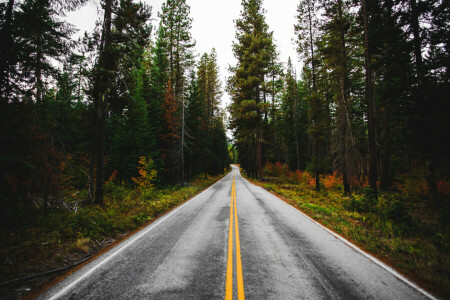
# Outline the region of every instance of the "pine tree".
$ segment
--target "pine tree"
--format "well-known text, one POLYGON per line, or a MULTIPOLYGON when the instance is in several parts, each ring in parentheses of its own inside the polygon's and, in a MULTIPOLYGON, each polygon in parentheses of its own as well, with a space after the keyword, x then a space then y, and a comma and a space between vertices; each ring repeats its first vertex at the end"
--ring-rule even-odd
POLYGON ((333 75, 334 87, 333 86, 335 100, 337 104, 337 116, 336 131, 333 143, 333 152, 336 154, 335 163, 342 172, 344 189, 345 193, 350 193, 350 176, 356 173, 359 155, 353 130, 352 119, 352 109, 349 101, 351 85, 350 78, 350 73, 351 67, 349 57, 351 48, 349 44, 350 36, 355 35, 354 28, 355 18, 350 12, 351 2, 343 0, 335 1, 327 1, 323 3, 324 15, 327 18, 321 29, 323 32, 323 45, 321 50, 326 61, 327 68, 331 69, 333 75))
POLYGON ((87 0, 70 0, 66 1, 56 0, 29 0, 21 2, 9 0, 7 2, 0 4, 0 41, 3 41, 0 45, 0 99, 6 102, 12 98, 17 100, 26 94, 27 87, 32 81, 35 86, 35 98, 42 98, 46 78, 57 73, 50 61, 55 60, 61 62, 66 54, 70 54, 70 35, 74 32, 74 28, 60 18, 67 11, 72 11, 84 4, 87 0), (34 77, 33 81, 30 77, 34 77))
MULTIPOLYGON (((199 174, 203 173, 206 178, 211 165, 212 154, 210 151, 210 142, 209 135, 206 124, 207 116, 205 106, 204 93, 199 87, 199 81, 194 72, 191 72, 188 94, 188 103, 186 109, 187 121, 186 119, 187 126, 190 130, 190 133, 187 139, 187 163, 186 163, 188 175, 190 179, 194 174, 199 174)), ((200 66, 198 72, 200 74, 200 66)))
POLYGON ((325 133, 320 131, 321 126, 319 125, 322 121, 320 118, 323 105, 318 93, 317 86, 317 39, 319 32, 318 20, 316 16, 316 12, 317 8, 315 2, 310 0, 301 0, 297 8, 298 13, 297 18, 298 23, 295 26, 295 31, 297 35, 297 51, 304 59, 306 64, 310 64, 311 78, 312 84, 310 88, 309 99, 311 111, 310 115, 311 123, 311 129, 310 131, 313 143, 312 147, 313 151, 313 171, 315 179, 316 189, 318 192, 320 189, 320 176, 321 168, 320 163, 322 154, 321 149, 323 148, 321 136, 325 133))
POLYGON ((109 101, 110 87, 111 78, 110 77, 110 73, 113 67, 112 65, 111 50, 111 29, 112 7, 112 0, 105 0, 104 17, 104 22, 102 36, 102 43, 99 64, 101 66, 99 87, 96 101, 98 109, 97 120, 97 169, 96 179, 95 202, 99 205, 104 205, 103 198, 104 161, 106 137, 106 123, 107 105, 109 101))
POLYGON ((235 132, 236 143, 243 168, 252 176, 262 177, 263 165, 263 117, 268 108, 268 104, 264 102, 264 95, 265 79, 269 71, 271 49, 273 49, 273 33, 268 31, 268 25, 266 24, 261 0, 243 0, 241 18, 236 21, 236 35, 237 41, 233 45, 233 52, 238 62, 236 66, 231 68, 233 74, 228 83, 228 89, 232 98, 232 103, 230 107, 231 119, 231 126, 235 132), (256 165, 256 169, 252 166, 256 165))
POLYGON ((177 115, 178 108, 178 104, 175 98, 174 93, 171 82, 169 79, 167 86, 166 92, 164 98, 164 102, 162 103, 163 115, 164 122, 163 127, 164 128, 163 133, 161 137, 164 143, 164 147, 162 151, 163 160, 165 163, 166 170, 165 171, 166 177, 170 183, 174 183, 178 180, 177 175, 176 163, 177 157, 176 148, 176 144, 180 138, 179 132, 177 129, 180 123, 179 117, 177 115))
POLYGON ((9 78, 14 80, 15 90, 19 89, 19 95, 27 95, 26 88, 20 88, 24 85, 32 85, 30 91, 35 102, 41 103, 47 84, 57 72, 51 60, 63 61, 65 56, 61 53, 70 53, 70 36, 73 32, 73 28, 69 25, 59 19, 57 13, 52 7, 50 1, 32 0, 28 0, 20 4, 20 10, 15 17, 17 24, 24 24, 18 28, 17 37, 14 43, 15 47, 14 51, 18 51, 16 64, 15 77, 9 78))
POLYGON ((219 68, 217 64, 217 55, 215 49, 213 48, 210 54, 206 56, 206 77, 205 102, 207 119, 207 124, 208 128, 211 128, 213 124, 215 118, 219 117, 218 111, 219 107, 220 99, 222 95, 221 88, 221 83, 219 77, 219 68))
POLYGON ((162 6, 159 16, 161 18, 160 27, 164 28, 161 32, 165 35, 163 37, 165 42, 168 60, 168 70, 169 78, 173 85, 175 98, 179 101, 179 97, 182 92, 186 77, 185 71, 193 64, 193 48, 196 42, 192 39, 190 31, 192 26, 192 20, 189 16, 190 11, 190 7, 186 4, 186 0, 167 0, 162 6))
POLYGON ((222 114, 219 107, 220 99, 222 95, 221 84, 219 76, 219 69, 217 63, 217 55, 214 47, 209 54, 204 53, 200 59, 197 72, 198 76, 198 96, 203 102, 202 106, 204 110, 203 115, 205 126, 205 137, 204 152, 203 156, 205 169, 204 170, 204 174, 210 173, 217 174, 219 169, 223 169, 219 158, 214 155, 217 146, 214 142, 215 137, 220 136, 220 125, 223 128, 222 114))
POLYGON ((147 50, 152 28, 150 24, 151 8, 141 3, 134 3, 129 0, 121 0, 112 21, 112 30, 114 38, 112 42, 111 53, 114 63, 114 75, 111 81, 109 108, 111 112, 108 122, 108 129, 111 133, 111 138, 107 138, 109 160, 106 170, 111 173, 116 171, 119 179, 126 180, 137 175, 139 157, 145 156, 153 159, 155 155, 157 134, 155 132, 155 127, 151 125, 149 112, 155 109, 150 100, 150 80, 149 76, 150 68, 150 58, 147 50))
MULTIPOLYGON (((185 135, 186 130, 185 115, 186 86, 187 70, 194 64, 193 53, 193 48, 196 42, 192 39, 190 31, 192 24, 192 20, 189 15, 190 9, 185 0, 167 0, 162 6, 162 12, 158 15, 161 19, 160 25, 163 29, 161 31, 166 47, 166 51, 168 63, 168 67, 167 71, 169 79, 173 85, 174 97, 178 103, 179 113, 181 117, 180 125, 178 129, 181 137, 178 153, 178 158, 176 162, 181 165, 179 169, 184 177, 185 135)), ((176 164, 172 166, 176 169, 176 164)))
POLYGON ((376 200, 377 196, 377 167, 376 150, 375 139, 376 141, 375 133, 374 108, 373 104, 372 85, 371 62, 371 53, 369 47, 368 17, 367 0, 362 0, 362 6, 361 8, 363 16, 364 41, 365 63, 365 89, 367 110, 368 130, 368 141, 369 163, 369 183, 372 189, 372 195, 376 200))
POLYGON ((298 118, 299 114, 299 96, 297 88, 297 83, 294 76, 295 76, 290 57, 287 64, 287 71, 284 79, 285 85, 282 96, 282 101, 281 105, 283 116, 284 139, 286 144, 287 152, 287 161, 291 169, 296 170, 300 170, 300 152, 299 131, 298 126, 299 122, 298 118))

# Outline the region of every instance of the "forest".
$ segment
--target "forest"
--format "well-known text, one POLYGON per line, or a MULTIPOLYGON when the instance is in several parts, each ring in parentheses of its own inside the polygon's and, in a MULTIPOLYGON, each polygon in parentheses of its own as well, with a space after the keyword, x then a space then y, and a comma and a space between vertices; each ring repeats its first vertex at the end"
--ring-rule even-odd
POLYGON ((104 15, 93 32, 87 33, 77 41, 70 39, 76 28, 64 21, 63 15, 84 5, 86 1, 59 1, 47 0, 16 1, 12 0, 1 4, 1 123, 1 171, 2 225, 13 226, 32 215, 38 206, 43 212, 63 201, 67 192, 85 189, 87 202, 103 205, 103 184, 112 176, 116 181, 131 185, 137 176, 140 158, 145 157, 148 169, 156 172, 152 182, 159 186, 182 184, 201 174, 219 174, 229 167, 228 140, 225 133, 224 112, 220 107, 221 85, 219 78, 216 53, 214 49, 197 59, 194 54, 195 43, 190 32, 192 20, 189 16, 189 8, 184 1, 167 1, 159 14, 160 22, 156 29, 151 25, 152 11, 149 5, 128 0, 103 2, 104 15))
POLYGON ((384 1, 352 1, 348 0, 326 1, 301 0, 298 5, 296 22, 293 26, 296 34, 295 45, 303 67, 298 75, 291 60, 285 65, 281 62, 273 34, 266 22, 261 0, 242 2, 243 8, 241 18, 236 21, 236 42, 232 45, 237 64, 231 67, 227 87, 232 99, 230 107, 230 122, 241 167, 252 177, 264 178, 264 165, 278 162, 287 164, 290 170, 308 170, 314 178, 316 191, 322 189, 321 176, 338 172, 342 179, 344 194, 350 194, 352 187, 368 183, 374 198, 379 190, 390 190, 398 177, 411 172, 419 172, 426 181, 425 188, 432 206, 439 207, 442 203, 442 182, 446 180, 450 170, 448 145, 450 129, 448 114, 450 107, 448 91, 449 85, 449 10, 447 1, 388 0, 384 1))
MULTIPOLYGON (((84 244, 117 231, 132 230, 188 198, 224 174, 232 162, 239 164, 245 176, 287 196, 298 197, 292 191, 303 184, 309 190, 301 190, 315 201, 301 208, 318 212, 317 200, 330 204, 329 192, 343 199, 346 209, 381 216, 378 220, 384 226, 390 217, 401 232, 421 231, 406 221, 412 213, 426 211, 427 218, 436 222, 429 228, 442 228, 431 243, 447 262, 438 270, 444 279, 436 289, 442 290, 448 280, 449 219, 450 197, 450 122, 449 79, 450 6, 447 0, 298 0, 296 19, 291 29, 296 34, 293 43, 298 55, 283 63, 272 32, 267 23, 262 0, 242 0, 240 16, 235 21, 235 41, 229 46, 237 62, 230 64, 227 81, 221 83, 216 49, 197 56, 191 31, 192 21, 187 0, 166 0, 157 16, 148 3, 130 0, 103 0, 95 29, 75 41, 72 37, 77 29, 66 21, 65 15, 86 5, 87 0, 8 0, 0 3, 0 180, 2 250, 0 254, 5 261, 15 258, 7 250, 41 232, 42 240, 35 241, 40 253, 16 254, 40 257, 49 247, 70 240, 69 252, 84 249, 84 244), (221 102, 224 92, 232 99, 225 109, 221 102), (152 25, 156 15, 160 24, 152 25)), ((1 279, 6 280, 24 273, 12 267, 1 279)))

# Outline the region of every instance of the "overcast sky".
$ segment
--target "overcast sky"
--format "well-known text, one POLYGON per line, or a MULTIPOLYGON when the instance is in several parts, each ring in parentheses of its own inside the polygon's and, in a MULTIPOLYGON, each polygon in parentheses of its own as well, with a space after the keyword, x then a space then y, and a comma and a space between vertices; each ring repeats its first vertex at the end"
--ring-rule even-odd
MULTIPOLYGON (((223 88, 225 87, 226 79, 229 75, 227 70, 229 65, 234 65, 235 61, 232 51, 232 42, 235 38, 235 31, 234 20, 240 17, 241 5, 241 0, 186 0, 191 9, 191 16, 193 20, 192 27, 192 35, 196 42, 196 53, 200 55, 205 52, 209 52, 214 47, 217 53, 223 88)), ((273 31, 277 48, 280 53, 280 60, 285 64, 290 56, 294 64, 299 71, 299 65, 294 45, 292 41, 294 37, 294 28, 297 0, 263 0, 263 6, 266 11, 266 21, 269 26, 269 30, 273 31)), ((86 31, 91 31, 94 27, 95 21, 98 17, 99 4, 99 0, 91 0, 87 5, 78 11, 68 15, 68 21, 80 29, 79 35, 86 31)), ((157 26, 159 22, 156 14, 160 11, 163 0, 142 0, 152 7, 152 14, 154 19, 153 24, 157 26)), ((224 107, 229 101, 229 97, 225 92, 222 100, 224 107)))

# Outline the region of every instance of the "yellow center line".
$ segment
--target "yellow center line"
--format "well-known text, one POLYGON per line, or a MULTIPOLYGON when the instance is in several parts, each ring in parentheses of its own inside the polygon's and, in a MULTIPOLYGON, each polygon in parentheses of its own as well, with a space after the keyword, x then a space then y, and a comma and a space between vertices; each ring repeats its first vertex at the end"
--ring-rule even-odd
POLYGON ((233 206, 234 184, 234 176, 233 178, 233 182, 231 194, 230 216, 229 232, 228 241, 228 256, 227 265, 226 286, 226 290, 225 299, 227 300, 231 300, 233 295, 232 283, 233 275, 233 229, 233 206))
POLYGON ((243 279, 242 267, 239 234, 238 221, 236 199, 235 178, 233 175, 233 180, 231 192, 230 219, 229 231, 228 242, 228 254, 227 267, 225 299, 228 300, 232 300, 233 294, 233 228, 233 207, 234 209, 235 232, 236 236, 236 254, 237 288, 238 300, 243 300, 245 299, 243 279))
POLYGON ((245 300, 244 287, 243 279, 242 266, 241 260, 240 245, 239 233, 238 222, 237 208, 236 201, 236 195, 234 178, 233 177, 234 195, 234 201, 235 219, 235 223, 236 245, 236 253, 237 273, 237 277, 238 299, 240 300, 245 300))

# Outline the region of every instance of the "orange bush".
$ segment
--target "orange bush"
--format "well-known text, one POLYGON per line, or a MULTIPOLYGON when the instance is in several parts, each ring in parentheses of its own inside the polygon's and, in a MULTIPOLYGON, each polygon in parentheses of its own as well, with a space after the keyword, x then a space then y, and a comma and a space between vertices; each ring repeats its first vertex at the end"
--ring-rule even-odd
POLYGON ((153 160, 150 158, 147 159, 145 156, 141 156, 143 157, 140 157, 138 171, 140 176, 137 178, 132 178, 133 181, 138 184, 140 188, 143 188, 148 190, 152 190, 153 188, 153 182, 156 177, 157 173, 157 171, 153 169, 153 160))
POLYGON ((325 188, 329 189, 334 188, 338 185, 342 184, 342 177, 338 175, 338 172, 334 170, 333 174, 325 175, 322 180, 323 184, 324 184, 325 188))
POLYGON ((305 171, 304 173, 303 171, 303 178, 307 185, 311 188, 315 186, 315 180, 313 176, 309 173, 305 171))

